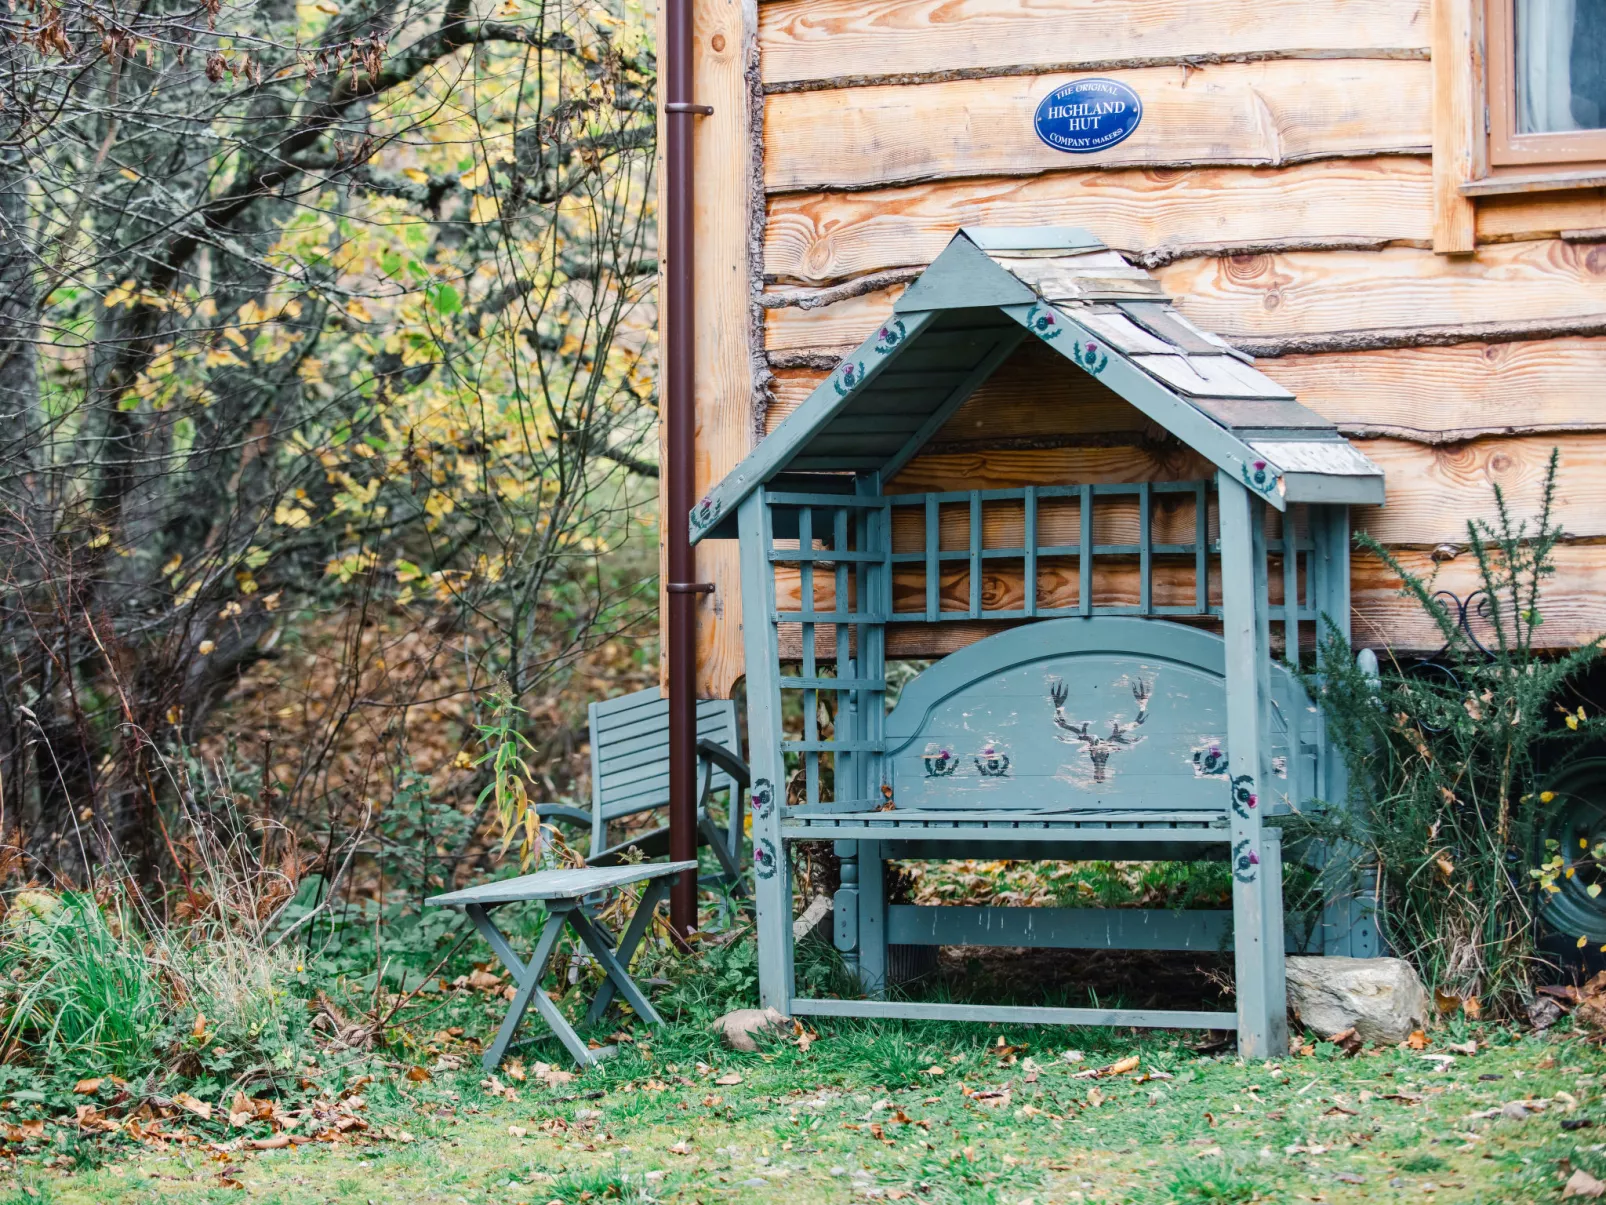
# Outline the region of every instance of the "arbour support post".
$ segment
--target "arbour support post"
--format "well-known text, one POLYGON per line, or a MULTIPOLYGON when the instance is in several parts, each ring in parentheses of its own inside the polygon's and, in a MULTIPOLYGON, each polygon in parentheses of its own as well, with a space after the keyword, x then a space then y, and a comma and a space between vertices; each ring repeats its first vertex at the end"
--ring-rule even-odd
MULTIPOLYGON (((1382 952, 1377 930, 1375 880, 1369 882, 1364 867, 1356 866, 1358 852, 1353 846, 1334 848, 1318 847, 1311 862, 1319 869, 1334 861, 1350 863, 1355 871, 1331 886, 1320 919, 1321 954, 1374 958, 1382 952)), ((1325 672, 1327 627, 1329 621, 1348 647, 1351 640, 1350 557, 1350 527, 1348 506, 1330 505, 1311 508, 1317 587, 1312 593, 1318 617, 1318 668, 1325 672)), ((1337 808, 1349 806, 1348 770, 1340 752, 1324 739, 1324 772, 1318 788, 1324 800, 1337 808)))
POLYGON ((753 778, 750 792, 761 1004, 788 1014, 794 986, 790 870, 781 835, 780 814, 784 806, 785 776, 782 750, 782 719, 774 578, 766 552, 771 543, 771 520, 765 489, 759 488, 742 501, 738 514, 744 616, 743 633, 746 671, 750 762, 753 778))
POLYGON ((1243 1057, 1266 1059, 1287 1053, 1286 996, 1280 875, 1269 873, 1268 856, 1280 857, 1263 835, 1261 797, 1270 783, 1268 724, 1270 653, 1264 504, 1224 471, 1218 477, 1230 801, 1229 814, 1239 1048, 1243 1057))

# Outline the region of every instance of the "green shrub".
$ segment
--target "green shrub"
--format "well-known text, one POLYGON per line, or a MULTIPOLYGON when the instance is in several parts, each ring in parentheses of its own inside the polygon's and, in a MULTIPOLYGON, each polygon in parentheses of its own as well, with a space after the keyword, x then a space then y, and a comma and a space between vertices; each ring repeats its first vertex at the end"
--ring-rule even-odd
POLYGON ((0 1000, 5 1026, 0 1044, 21 1046, 51 1065, 90 1066, 125 1077, 144 1070, 152 1060, 165 1007, 157 969, 135 940, 131 920, 122 909, 105 910, 90 895, 26 892, 7 915, 0 952, 0 1000))
POLYGON ((1438 595, 1435 580, 1414 574, 1369 535, 1357 543, 1385 561, 1403 582, 1403 591, 1434 621, 1446 644, 1429 671, 1385 657, 1376 679, 1357 667, 1350 647, 1331 629, 1325 638, 1323 678, 1310 678, 1349 770, 1350 805, 1305 816, 1293 829, 1323 837, 1336 852, 1315 890, 1378 889, 1377 923, 1390 946, 1446 991, 1510 1015, 1529 996, 1536 965, 1537 903, 1553 859, 1540 831, 1558 802, 1544 784, 1582 751, 1582 739, 1600 734, 1600 725, 1580 709, 1559 723, 1567 683, 1600 654, 1598 642, 1554 657, 1537 648, 1543 582, 1554 573, 1552 553, 1562 534, 1551 520, 1557 457, 1552 453, 1537 523, 1514 521, 1501 490, 1495 488, 1496 522, 1468 521, 1468 547, 1479 569, 1482 603, 1474 604, 1488 625, 1481 644, 1462 624, 1460 612, 1438 595))

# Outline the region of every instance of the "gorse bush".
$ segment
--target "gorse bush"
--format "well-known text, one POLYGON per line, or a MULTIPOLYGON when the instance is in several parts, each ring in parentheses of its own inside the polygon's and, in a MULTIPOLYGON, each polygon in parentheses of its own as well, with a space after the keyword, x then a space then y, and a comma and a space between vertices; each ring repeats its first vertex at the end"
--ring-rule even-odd
POLYGON ((1325 809, 1301 818, 1296 830, 1321 836, 1341 855, 1330 860, 1317 891, 1377 891, 1377 921, 1389 945, 1446 992, 1509 1015, 1528 997, 1537 965, 1538 896, 1554 886, 1553 850, 1545 845, 1547 826, 1567 801, 1545 787, 1601 728, 1583 709, 1563 706, 1570 682, 1601 654, 1598 642, 1553 657, 1541 651, 1542 585, 1553 572, 1552 554, 1562 535, 1552 517, 1557 456, 1551 454, 1539 514, 1533 523, 1514 520, 1500 487, 1495 487, 1496 521, 1469 520, 1466 543, 1479 571, 1479 589, 1462 604, 1401 564, 1369 535, 1357 541, 1400 576, 1403 591, 1436 623, 1445 645, 1429 664, 1405 664, 1386 656, 1376 676, 1358 667, 1349 646, 1331 629, 1325 639, 1323 676, 1308 683, 1320 697, 1332 735, 1349 768, 1350 807, 1325 809))

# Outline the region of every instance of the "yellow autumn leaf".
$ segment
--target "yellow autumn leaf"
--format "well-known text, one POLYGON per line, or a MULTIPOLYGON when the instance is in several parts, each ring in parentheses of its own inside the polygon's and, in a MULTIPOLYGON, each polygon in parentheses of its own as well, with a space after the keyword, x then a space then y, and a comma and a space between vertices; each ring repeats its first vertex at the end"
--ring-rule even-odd
POLYGON ((1588 938, 1584 936, 1580 936, 1577 941, 1577 948, 1583 949, 1588 943, 1588 938))
POLYGON ((308 511, 288 501, 280 501, 275 509, 274 516, 275 523, 284 526, 298 529, 308 527, 311 522, 311 517, 308 511))
POLYGON ((1567 714, 1566 719, 1567 727, 1572 730, 1577 730, 1579 724, 1579 720, 1577 716, 1572 714, 1567 714))
POLYGON ((405 168, 402 173, 407 179, 419 184, 427 184, 429 180, 427 173, 415 168, 405 168))
POLYGON ((119 175, 130 181, 137 182, 140 178, 137 173, 128 168, 124 167, 119 170, 119 175))
POLYGON ((481 187, 489 180, 489 172, 488 165, 484 163, 479 163, 471 170, 460 175, 459 182, 465 189, 473 190, 481 187))
POLYGON ((207 351, 204 361, 205 367, 212 368, 226 366, 239 365, 243 362, 232 352, 225 348, 215 348, 207 351))
POLYGON ((160 571, 163 576, 171 576, 181 565, 183 561, 183 554, 176 554, 166 562, 160 571))
POLYGON ((1548 804, 1554 801, 1555 797, 1554 791, 1542 791, 1539 797, 1541 803, 1548 804))
POLYGON ((368 323, 373 321, 373 316, 360 299, 352 298, 346 304, 345 311, 348 315, 359 322, 368 323))
POLYGON ((327 15, 339 15, 340 9, 335 5, 325 2, 320 2, 315 5, 316 10, 327 15))
POLYGON ((215 643, 210 639, 201 641, 197 648, 200 655, 205 656, 209 655, 215 650, 215 643))
POLYGON ((494 196, 476 194, 471 208, 470 221, 476 224, 482 224, 496 221, 500 214, 500 201, 494 196))

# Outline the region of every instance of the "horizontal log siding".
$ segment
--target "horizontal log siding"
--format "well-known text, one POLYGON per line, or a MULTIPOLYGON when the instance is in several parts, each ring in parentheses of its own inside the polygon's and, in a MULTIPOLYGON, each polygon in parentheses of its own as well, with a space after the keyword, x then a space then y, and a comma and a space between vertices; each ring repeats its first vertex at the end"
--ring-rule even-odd
MULTIPOLYGON (((1108 72, 1137 91, 1144 100, 1145 118, 1128 140, 1104 151, 1076 157, 1082 170, 1140 166, 1276 165, 1312 159, 1365 156, 1378 153, 1423 154, 1430 146, 1431 77, 1425 61, 1350 60, 1230 63, 1194 69, 1178 66, 1108 72), (1380 97, 1387 97, 1387 121, 1380 116, 1380 97)), ((765 185, 771 191, 860 189, 978 175, 1031 175, 1067 169, 1066 156, 1037 139, 1030 117, 1040 99, 1073 75, 1056 74, 783 94, 767 98, 764 117, 765 185)))
POLYGON ((767 88, 802 88, 903 76, 918 78, 966 73, 1002 73, 1164 60, 1210 61, 1229 58, 1425 56, 1428 44, 1427 5, 1423 1, 1353 0, 1323 5, 1290 5, 1282 0, 1083 0, 1056 6, 1004 0, 781 0, 759 7, 759 35, 763 80, 767 88))
MULTIPOLYGON (((1479 200, 1473 256, 1434 255, 1428 7, 1424 0, 1329 0, 1294 7, 1263 0, 1054 0, 1026 6, 995 0, 769 0, 759 7, 767 215, 762 233, 765 343, 775 375, 756 403, 771 430, 889 310, 905 285, 963 225, 1081 225, 1156 273, 1187 315, 1260 354, 1259 367, 1339 426, 1386 471, 1389 505, 1355 510, 1354 519, 1424 575, 1438 566, 1439 583, 1465 596, 1478 584, 1465 544, 1467 516, 1493 514, 1491 486, 1499 483, 1518 516, 1532 514, 1551 447, 1563 456, 1556 516, 1568 534, 1545 598, 1543 638, 1556 647, 1599 635, 1606 620, 1606 189, 1479 200), (1093 72, 1125 80, 1145 99, 1145 121, 1128 141, 1094 156, 1063 156, 1036 141, 1030 118, 1039 98, 1067 79, 1093 72)), ((909 490, 1176 479, 1201 472, 1197 459, 1091 380, 1067 376, 1046 350, 1030 342, 956 415, 890 487, 909 490)), ((1353 569, 1356 641, 1429 651, 1440 640, 1382 563, 1362 554, 1353 569)), ((895 656, 940 656, 999 628, 996 622, 895 626, 887 640, 895 656)), ((993 561, 983 593, 999 601, 1021 594, 1020 567, 993 561)), ((951 607, 967 606, 969 584, 960 570, 941 585, 951 607)), ((1120 594, 1125 568, 1114 564, 1094 588, 1120 594)), ((1074 595, 1074 571, 1044 589, 1074 595)), ((1116 508, 1099 521, 1122 529, 1132 517, 1116 508)), ((1157 511, 1155 523, 1188 525, 1190 516, 1157 511)), ((1191 582, 1162 580, 1155 589, 1189 591, 1191 582)))

